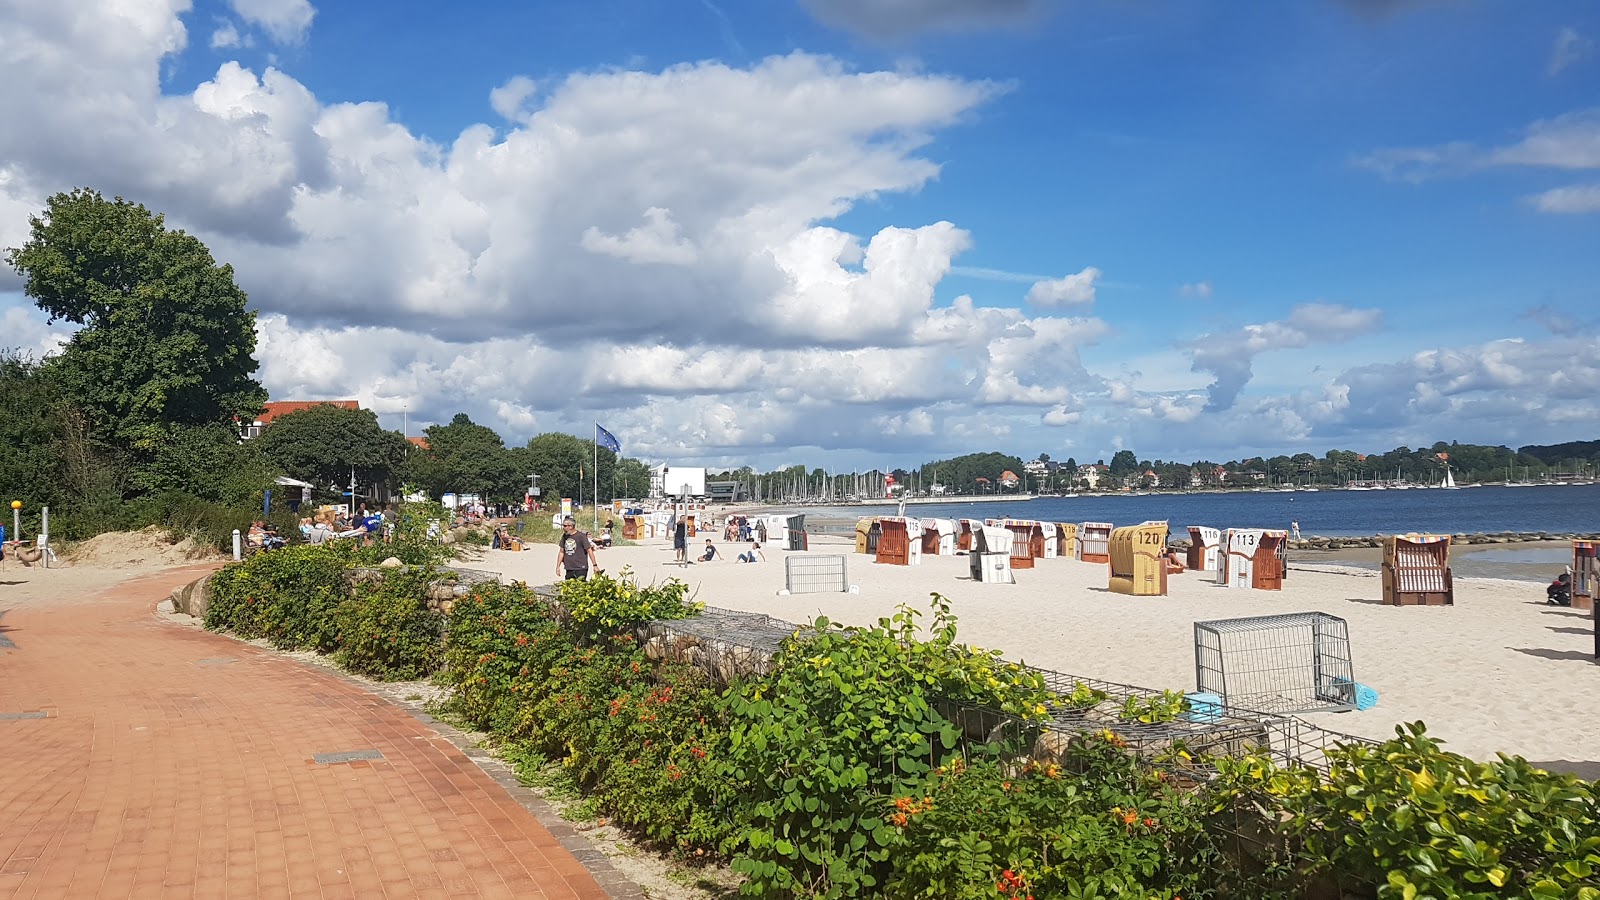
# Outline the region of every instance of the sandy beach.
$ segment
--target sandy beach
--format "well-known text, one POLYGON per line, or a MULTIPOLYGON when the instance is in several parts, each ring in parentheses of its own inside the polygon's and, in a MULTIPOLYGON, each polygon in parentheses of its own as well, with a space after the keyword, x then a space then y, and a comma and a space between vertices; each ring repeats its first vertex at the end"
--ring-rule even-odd
MULTIPOLYGON (((725 559, 679 568, 667 540, 600 550, 601 566, 613 574, 628 567, 644 581, 680 578, 708 605, 762 613, 799 623, 821 614, 847 623, 867 623, 905 603, 923 606, 933 591, 947 596, 960 619, 962 640, 1047 669, 1143 686, 1187 690, 1195 687, 1193 623, 1198 620, 1305 611, 1321 611, 1348 620, 1356 680, 1379 691, 1379 704, 1370 711, 1308 714, 1305 718, 1327 729, 1375 738, 1388 737, 1397 722, 1423 720, 1450 748, 1480 758, 1511 751, 1544 765, 1600 778, 1600 722, 1588 707, 1591 692, 1600 689, 1600 667, 1593 659, 1592 621, 1587 613, 1544 605, 1542 586, 1530 581, 1464 577, 1457 571, 1454 607, 1394 607, 1382 605, 1375 550, 1295 555, 1282 592, 1229 589, 1192 573, 1172 577, 1167 597, 1137 598, 1108 592, 1105 566, 1068 559, 1039 560, 1033 570, 1018 570, 1014 586, 970 582, 965 556, 925 556, 917 567, 877 565, 842 538, 812 534, 810 554, 844 554, 857 593, 782 595, 785 552, 769 542, 764 564, 738 564, 731 559, 745 545, 716 542, 725 559)), ((195 561, 200 551, 143 534, 105 537, 81 547, 70 567, 45 570, 8 561, 0 575, 0 604, 10 609, 93 591, 129 577, 195 561)), ((539 545, 525 552, 488 551, 462 564, 533 584, 550 583, 555 573, 554 546, 539 545)), ((1470 553, 1461 553, 1461 568, 1470 568, 1470 553)))
MULTIPOLYGON (((1600 688, 1600 668, 1593 659, 1592 621, 1587 613, 1545 605, 1542 586, 1528 581, 1456 576, 1454 607, 1383 606, 1376 561, 1322 554, 1293 561, 1282 592, 1230 589, 1193 573, 1171 577, 1168 597, 1132 597, 1108 592, 1106 566, 1067 559, 1039 559, 1034 569, 1017 571, 1015 585, 973 583, 965 556, 924 556, 919 566, 877 565, 842 538, 812 534, 809 553, 847 554, 849 580, 860 593, 783 595, 786 551, 765 544, 766 563, 740 564, 731 560, 744 545, 716 542, 724 559, 679 567, 666 539, 598 551, 603 569, 613 574, 628 567, 643 581, 681 578, 705 604, 804 622, 820 613, 846 623, 867 623, 905 603, 922 606, 933 591, 947 596, 960 620, 961 640, 1048 669, 1148 687, 1194 689, 1194 621, 1289 612, 1321 611, 1348 620, 1356 680, 1377 690, 1380 703, 1369 711, 1307 714, 1305 718, 1327 729, 1379 739, 1392 735, 1395 723, 1421 720, 1452 749, 1482 759, 1502 750, 1548 766, 1600 778, 1600 722, 1588 707, 1590 692, 1600 688)), ((549 583, 556 572, 553 546, 521 552, 489 551, 470 565, 534 584, 549 583)))

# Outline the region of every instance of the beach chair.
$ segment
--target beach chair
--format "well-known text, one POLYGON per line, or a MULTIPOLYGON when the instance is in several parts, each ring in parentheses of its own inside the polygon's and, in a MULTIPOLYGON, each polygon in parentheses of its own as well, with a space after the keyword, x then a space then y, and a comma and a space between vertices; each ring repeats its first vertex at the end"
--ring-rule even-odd
POLYGON ((1222 533, 1220 529, 1206 526, 1188 526, 1187 530, 1190 536, 1190 544, 1186 556, 1186 566, 1190 571, 1217 573, 1221 567, 1222 549, 1222 533))
POLYGON ((1385 539, 1382 568, 1383 603, 1390 605, 1453 605, 1453 581, 1449 561, 1450 536, 1425 534, 1390 535, 1385 539))
POLYGON ((1058 556, 1062 558, 1076 559, 1078 555, 1078 526, 1074 523, 1056 523, 1055 527, 1058 533, 1058 556))
POLYGON ((858 519, 856 525, 856 537, 855 552, 871 555, 875 555, 880 532, 877 517, 865 517, 858 519))
POLYGON ((1010 566, 1013 533, 1002 527, 980 525, 971 532, 973 545, 969 553, 969 573, 974 582, 1015 584, 1015 579, 1010 566))
POLYGON ((1108 558, 1110 572, 1108 586, 1112 592, 1138 596, 1166 596, 1168 569, 1164 556, 1169 525, 1164 521, 1148 521, 1136 526, 1127 526, 1113 530, 1108 539, 1108 558))
POLYGON ((804 514, 789 515, 786 521, 787 549, 791 551, 803 551, 808 549, 808 540, 804 522, 805 518, 804 514))
POLYGON ((1014 538, 1011 551, 1011 564, 1013 569, 1030 569, 1034 567, 1034 560, 1043 556, 1044 548, 1043 528, 1037 521, 1007 519, 998 523, 1013 533, 1014 538))
POLYGON ((957 520, 956 542, 958 551, 972 551, 975 543, 974 535, 977 530, 981 529, 981 522, 971 519, 963 518, 957 520))
POLYGON ((1597 590, 1600 590, 1600 542, 1585 540, 1574 540, 1573 545, 1573 554, 1571 588, 1572 608, 1592 611, 1597 590))
POLYGON ((1228 529, 1225 540, 1226 551, 1220 562, 1219 582, 1234 588, 1265 590, 1281 590, 1284 571, 1284 551, 1288 538, 1287 530, 1261 529, 1228 529))
POLYGON ((1112 523, 1084 522, 1078 528, 1078 559, 1083 562, 1104 563, 1109 561, 1108 541, 1113 528, 1112 523))
POLYGON ((1060 555, 1059 551, 1060 547, 1059 532, 1055 523, 1039 522, 1042 535, 1042 549, 1041 558, 1048 559, 1056 558, 1060 555))
POLYGON ((954 555, 956 548, 956 522, 950 519, 923 519, 922 551, 924 555, 954 555))
POLYGON ((892 565, 919 565, 920 561, 922 529, 919 520, 913 518, 891 517, 880 517, 876 523, 879 530, 874 557, 874 562, 892 565))

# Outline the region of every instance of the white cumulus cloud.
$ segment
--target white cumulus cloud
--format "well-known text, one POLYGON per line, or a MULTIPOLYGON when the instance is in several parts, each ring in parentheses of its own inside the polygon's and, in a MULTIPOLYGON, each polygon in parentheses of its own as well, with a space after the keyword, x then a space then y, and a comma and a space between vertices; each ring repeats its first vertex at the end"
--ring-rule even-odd
POLYGON ((308 0, 228 0, 230 6, 241 19, 263 29, 278 43, 290 44, 302 42, 309 31, 316 11, 308 0))
POLYGON ((1553 213, 1576 214, 1600 212, 1600 183, 1568 186, 1552 189, 1533 196, 1530 200, 1536 208, 1543 212, 1553 213))
POLYGON ((1079 306, 1092 304, 1096 297, 1096 284, 1102 273, 1096 267, 1088 267, 1081 271, 1058 279, 1043 280, 1033 284, 1026 296, 1026 301, 1036 307, 1079 306))

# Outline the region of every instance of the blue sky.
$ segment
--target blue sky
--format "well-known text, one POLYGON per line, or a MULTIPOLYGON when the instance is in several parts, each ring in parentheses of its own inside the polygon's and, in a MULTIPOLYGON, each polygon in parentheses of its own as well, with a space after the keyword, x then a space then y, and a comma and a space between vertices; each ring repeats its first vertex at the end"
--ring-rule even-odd
MULTIPOLYGON (((997 0, 561 0, 448 8, 420 2, 314 4, 303 0, 157 0, 120 9, 25 2, 0 8, 0 111, 12 126, 0 141, 0 245, 15 245, 48 194, 82 184, 137 198, 194 231, 235 268, 262 316, 262 377, 276 399, 357 397, 398 426, 402 409, 416 427, 463 410, 515 440, 602 420, 632 453, 662 459, 754 464, 907 465, 953 453, 993 449, 1093 460, 1128 446, 1146 458, 1196 459, 1459 440, 1518 445, 1600 437, 1596 358, 1600 351, 1600 9, 1591 3, 1357 0, 1258 5, 997 0)), ((12 278, 0 281, 0 345, 45 351, 62 335, 31 311, 12 278)))

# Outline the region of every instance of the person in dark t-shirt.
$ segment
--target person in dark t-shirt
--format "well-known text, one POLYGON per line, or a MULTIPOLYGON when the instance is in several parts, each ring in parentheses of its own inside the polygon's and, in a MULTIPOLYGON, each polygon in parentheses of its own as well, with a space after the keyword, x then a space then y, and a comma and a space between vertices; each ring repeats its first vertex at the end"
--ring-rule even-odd
POLYGON ((598 572, 598 563, 594 551, 594 546, 586 533, 577 530, 574 518, 568 517, 563 520, 563 533, 558 541, 557 576, 572 580, 582 580, 587 578, 591 562, 598 572))

